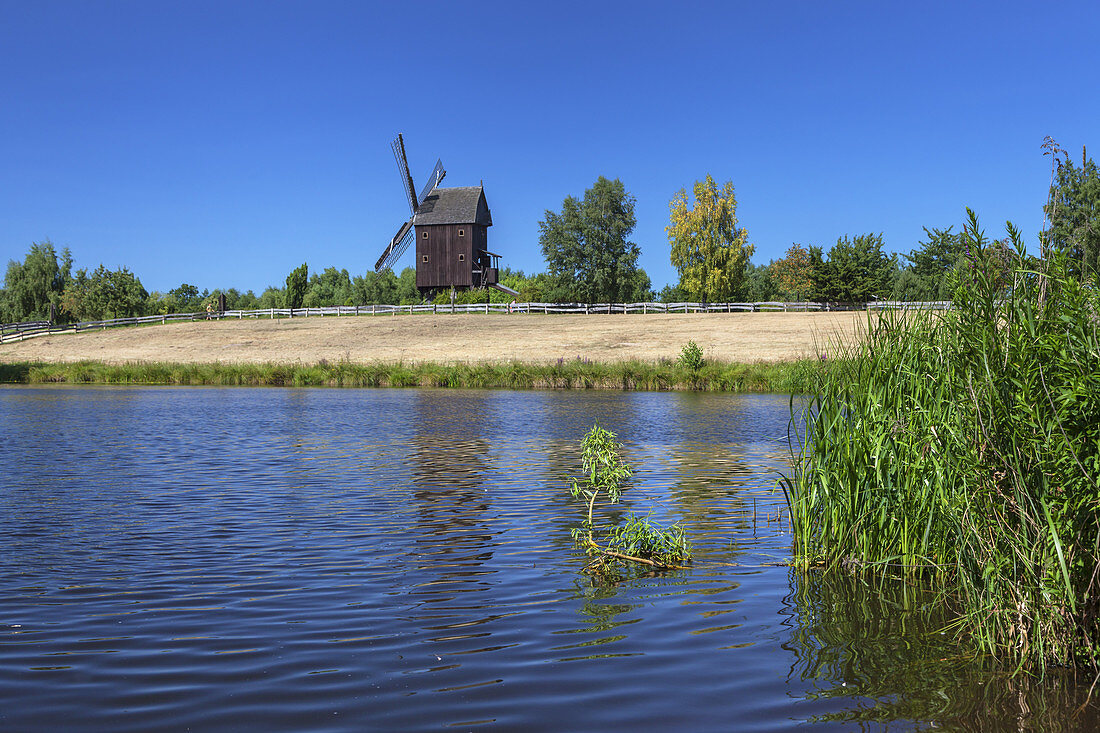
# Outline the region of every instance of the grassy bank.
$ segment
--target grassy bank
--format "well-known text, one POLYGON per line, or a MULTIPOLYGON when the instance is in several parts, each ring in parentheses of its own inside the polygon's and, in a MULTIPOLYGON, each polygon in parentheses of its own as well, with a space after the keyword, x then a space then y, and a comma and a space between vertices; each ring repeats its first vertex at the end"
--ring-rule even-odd
POLYGON ((50 363, 27 362, 0 364, 0 383, 43 384, 220 385, 229 386, 426 387, 536 389, 689 390, 725 392, 799 393, 817 381, 821 363, 811 360, 793 362, 746 364, 709 362, 694 370, 670 360, 651 362, 634 361, 605 363, 576 360, 562 360, 547 364, 512 362, 495 364, 379 363, 362 364, 345 361, 310 364, 221 364, 136 363, 113 365, 96 362, 50 363))
POLYGON ((953 312, 900 319, 887 315, 872 323, 867 338, 813 388, 808 432, 795 475, 787 485, 798 555, 804 563, 853 567, 882 577, 901 576, 928 582, 962 613, 958 627, 973 633, 981 647, 1026 669, 1042 669, 1047 663, 1095 666, 1100 658, 1100 345, 1097 290, 1066 275, 1065 262, 1056 256, 1030 270, 1023 268, 1016 231, 1009 227, 1017 252, 1001 243, 986 241, 973 217, 966 231, 969 266, 959 274, 953 312))

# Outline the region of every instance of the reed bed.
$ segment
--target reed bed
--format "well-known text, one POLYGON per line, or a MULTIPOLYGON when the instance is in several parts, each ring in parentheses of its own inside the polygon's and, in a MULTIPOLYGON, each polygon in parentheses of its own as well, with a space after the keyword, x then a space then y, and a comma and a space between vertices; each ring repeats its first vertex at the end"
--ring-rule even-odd
POLYGON ((798 393, 817 382, 822 366, 818 360, 747 364, 710 362, 695 370, 672 360, 656 361, 596 362, 578 359, 539 364, 517 362, 465 364, 324 362, 312 364, 148 363, 107 364, 98 362, 48 363, 25 362, 0 364, 0 382, 31 384, 121 384, 326 387, 425 387, 458 388, 659 390, 692 390, 722 392, 798 393))
POLYGON ((953 311, 934 314, 883 314, 868 320, 866 337, 852 347, 834 346, 843 359, 821 375, 809 401, 791 404, 806 427, 803 440, 795 446, 796 470, 786 482, 797 556, 804 565, 846 566, 881 576, 921 577, 959 611, 957 630, 973 634, 979 647, 1024 669, 1040 670, 1049 664, 1096 666, 1100 658, 1100 612, 1097 580, 1100 539, 1100 349, 1097 288, 1068 276, 1065 259, 1056 253, 1030 269, 1024 268, 1018 232, 1010 225, 1008 240, 989 243, 972 214, 965 231, 969 266, 959 271, 953 311))

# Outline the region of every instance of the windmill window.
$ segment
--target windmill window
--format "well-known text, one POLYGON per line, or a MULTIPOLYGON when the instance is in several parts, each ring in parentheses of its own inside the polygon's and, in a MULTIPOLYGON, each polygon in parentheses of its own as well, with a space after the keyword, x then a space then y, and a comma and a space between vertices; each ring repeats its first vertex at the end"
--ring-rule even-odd
POLYGON ((458 229, 458 235, 459 237, 463 237, 464 235, 464 230, 462 229, 458 229))
POLYGON ((429 260, 427 253, 422 256, 422 261, 426 264, 429 260))
POLYGON ((422 238, 424 239, 428 239, 428 232, 426 231, 425 230, 422 234, 422 238))
POLYGON ((458 260, 459 262, 463 262, 465 258, 464 253, 460 253, 458 256, 458 260))

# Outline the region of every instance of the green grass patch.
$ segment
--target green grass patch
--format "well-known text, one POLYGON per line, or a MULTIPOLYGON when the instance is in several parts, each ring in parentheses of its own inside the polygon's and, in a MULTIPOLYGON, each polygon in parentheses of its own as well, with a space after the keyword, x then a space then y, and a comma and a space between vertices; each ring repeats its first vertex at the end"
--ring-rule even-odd
POLYGON ((643 391, 686 390, 763 393, 801 393, 816 384, 824 367, 818 359, 774 364, 743 364, 708 361, 695 369, 671 360, 649 362, 639 361, 601 363, 577 359, 538 364, 514 362, 486 364, 386 363, 320 362, 316 364, 240 364, 218 363, 196 364, 148 362, 115 365, 89 361, 68 363, 23 362, 0 364, 0 383, 31 384, 107 384, 334 387, 397 387, 638 390, 643 391))

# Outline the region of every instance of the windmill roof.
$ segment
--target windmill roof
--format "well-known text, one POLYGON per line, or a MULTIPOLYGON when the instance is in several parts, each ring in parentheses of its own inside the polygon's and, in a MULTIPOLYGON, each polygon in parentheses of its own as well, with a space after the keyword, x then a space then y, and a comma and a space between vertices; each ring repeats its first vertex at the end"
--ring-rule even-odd
POLYGON ((414 219, 415 225, 454 224, 475 223, 491 227, 491 216, 484 198, 482 185, 466 187, 434 188, 421 204, 414 219))

